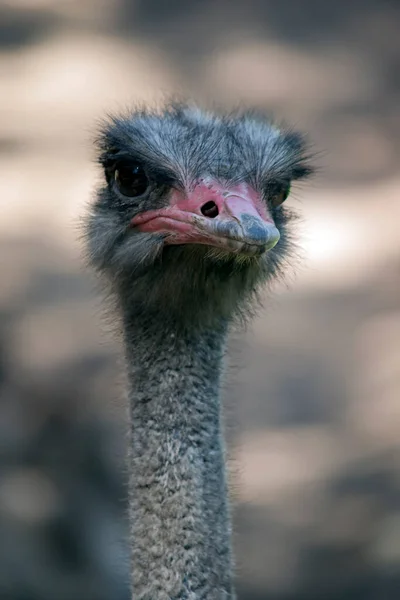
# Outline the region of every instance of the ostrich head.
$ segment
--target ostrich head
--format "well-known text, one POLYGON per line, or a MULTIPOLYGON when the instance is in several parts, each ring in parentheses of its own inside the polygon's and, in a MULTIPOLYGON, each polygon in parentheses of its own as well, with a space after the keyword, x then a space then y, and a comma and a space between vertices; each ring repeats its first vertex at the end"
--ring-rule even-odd
POLYGON ((86 229, 91 263, 106 275, 120 301, 132 307, 136 314, 145 313, 187 324, 228 319, 243 312, 261 285, 278 273, 291 248, 289 225, 292 215, 284 205, 293 181, 306 177, 311 172, 302 136, 292 131, 280 130, 261 116, 250 114, 215 116, 187 106, 172 106, 160 112, 138 111, 122 118, 113 118, 104 125, 99 137, 99 159, 105 176, 87 223, 86 229))

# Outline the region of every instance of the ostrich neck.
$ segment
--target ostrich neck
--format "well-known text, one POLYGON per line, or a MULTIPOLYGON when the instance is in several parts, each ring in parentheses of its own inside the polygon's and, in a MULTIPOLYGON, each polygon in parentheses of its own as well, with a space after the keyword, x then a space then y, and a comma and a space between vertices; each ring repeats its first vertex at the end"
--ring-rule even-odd
POLYGON ((130 456, 130 500, 132 547, 133 595, 134 600, 234 600, 232 581, 229 508, 227 502, 224 450, 221 429, 219 386, 226 335, 226 326, 192 332, 179 330, 167 319, 138 318, 125 313, 126 346, 130 392, 129 399, 131 423, 130 456))

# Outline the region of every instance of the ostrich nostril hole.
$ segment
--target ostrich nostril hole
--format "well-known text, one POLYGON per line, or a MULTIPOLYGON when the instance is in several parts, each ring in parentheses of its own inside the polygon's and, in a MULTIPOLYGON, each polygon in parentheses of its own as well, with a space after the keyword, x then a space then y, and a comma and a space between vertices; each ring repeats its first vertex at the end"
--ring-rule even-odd
POLYGON ((214 218, 218 216, 219 212, 218 207, 214 201, 208 201, 201 207, 201 211, 203 215, 210 218, 214 218))

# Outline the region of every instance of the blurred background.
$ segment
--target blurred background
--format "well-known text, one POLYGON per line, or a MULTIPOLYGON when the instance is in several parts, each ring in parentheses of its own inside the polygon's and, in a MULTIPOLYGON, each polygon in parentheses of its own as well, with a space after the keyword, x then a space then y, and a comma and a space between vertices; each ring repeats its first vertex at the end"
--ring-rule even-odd
POLYGON ((399 164, 400 148, 400 4, 396 0, 32 0, 2 0, 0 11, 0 155, 0 596, 1 600, 128 600, 128 557, 126 541, 125 413, 119 342, 105 329, 93 280, 83 265, 78 221, 91 197, 99 174, 92 163, 91 135, 99 117, 139 101, 155 102, 172 92, 228 107, 244 104, 268 109, 310 135, 318 152, 320 173, 310 185, 295 189, 289 203, 304 215, 299 231, 304 257, 289 286, 279 286, 250 330, 234 336, 231 347, 232 363, 225 392, 230 448, 235 474, 235 536, 240 600, 395 600, 400 594, 400 240, 399 164))

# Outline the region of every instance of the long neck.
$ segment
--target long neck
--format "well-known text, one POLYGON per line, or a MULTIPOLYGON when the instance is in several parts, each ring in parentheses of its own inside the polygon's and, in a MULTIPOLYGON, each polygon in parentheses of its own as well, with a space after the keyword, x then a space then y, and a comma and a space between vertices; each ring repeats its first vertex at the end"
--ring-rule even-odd
POLYGON ((234 600, 232 579, 230 519, 227 497, 224 449, 221 431, 219 384, 227 328, 223 325, 217 330, 199 330, 195 333, 179 330, 167 319, 136 318, 125 314, 126 345, 130 388, 129 400, 131 421, 130 464, 131 473, 130 490, 133 600, 234 600))

